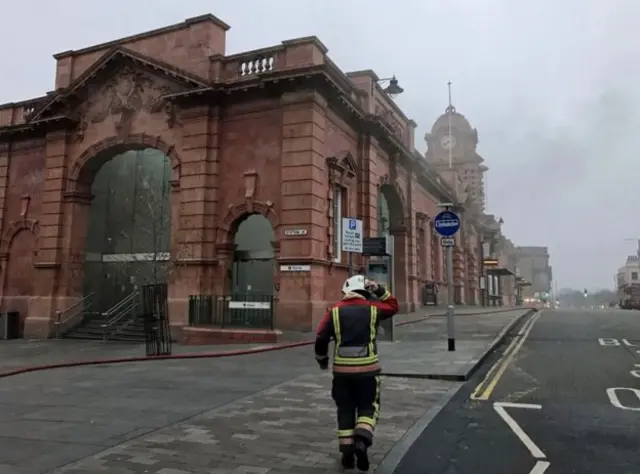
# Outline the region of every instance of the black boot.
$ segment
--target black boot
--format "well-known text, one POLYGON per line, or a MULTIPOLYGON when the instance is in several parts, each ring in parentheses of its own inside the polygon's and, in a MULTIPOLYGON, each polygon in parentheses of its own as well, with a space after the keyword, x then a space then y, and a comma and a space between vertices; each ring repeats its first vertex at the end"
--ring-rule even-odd
POLYGON ((355 457, 353 452, 349 453, 342 453, 341 460, 341 465, 343 469, 354 469, 355 467, 355 457))
POLYGON ((356 465, 359 470, 364 471, 369 471, 370 463, 368 457, 368 447, 363 439, 356 438, 355 445, 355 449, 356 465))
POLYGON ((341 465, 343 469, 355 469, 355 454, 353 445, 344 445, 340 447, 341 457, 341 465))

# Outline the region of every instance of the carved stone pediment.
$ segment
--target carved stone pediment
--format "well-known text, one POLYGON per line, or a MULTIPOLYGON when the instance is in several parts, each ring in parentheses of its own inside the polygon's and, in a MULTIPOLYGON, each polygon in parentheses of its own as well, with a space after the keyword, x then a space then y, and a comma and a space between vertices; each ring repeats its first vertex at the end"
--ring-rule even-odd
POLYGON ((332 157, 326 159, 328 169, 330 182, 337 184, 344 185, 357 176, 357 165, 355 160, 350 152, 344 151, 346 152, 341 152, 332 157))
POLYGON ((88 88, 85 102, 70 114, 77 117, 82 124, 99 124, 111 117, 115 124, 117 133, 125 135, 131 132, 133 120, 143 111, 149 113, 166 113, 168 122, 175 124, 175 112, 171 104, 165 99, 167 95, 185 91, 184 86, 171 81, 156 74, 152 74, 135 67, 127 65, 122 68, 113 76, 103 83, 88 88))
POLYGON ((164 108, 164 96, 170 94, 184 91, 184 86, 174 83, 158 75, 149 73, 129 65, 124 65, 115 75, 104 82, 88 89, 87 100, 78 110, 87 122, 94 123, 101 123, 109 116, 114 116, 117 122, 130 114, 134 114, 144 111, 151 113, 161 112, 164 108))
POLYGON ((29 121, 62 115, 72 118, 80 122, 78 134, 81 140, 88 123, 100 123, 112 116, 117 126, 124 128, 141 111, 152 113, 162 112, 173 115, 172 107, 167 105, 166 95, 194 90, 209 86, 205 80, 169 68, 152 59, 122 48, 115 48, 96 61, 91 67, 68 87, 55 93, 30 116, 29 121))

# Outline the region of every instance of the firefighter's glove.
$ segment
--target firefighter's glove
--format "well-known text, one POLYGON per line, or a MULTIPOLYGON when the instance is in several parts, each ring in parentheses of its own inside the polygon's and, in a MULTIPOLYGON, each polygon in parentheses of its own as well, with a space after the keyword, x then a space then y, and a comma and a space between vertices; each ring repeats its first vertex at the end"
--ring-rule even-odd
POLYGON ((323 359, 317 359, 318 364, 321 370, 328 370, 329 364, 329 358, 327 357, 323 359))

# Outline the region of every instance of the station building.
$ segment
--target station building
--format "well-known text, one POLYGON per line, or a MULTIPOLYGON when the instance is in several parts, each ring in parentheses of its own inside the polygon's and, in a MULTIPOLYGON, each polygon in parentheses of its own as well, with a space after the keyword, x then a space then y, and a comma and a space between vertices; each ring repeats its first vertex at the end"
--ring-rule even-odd
MULTIPOLYGON (((354 256, 353 266, 376 269, 397 295, 403 311, 413 311, 423 304, 425 286, 436 290, 440 305, 446 301, 444 255, 432 223, 440 202, 453 202, 464 220, 454 248, 454 285, 456 303, 470 305, 483 302, 483 238, 500 234, 494 219, 484 215, 481 176, 484 170, 475 152, 477 134, 454 108, 444 113, 453 115, 463 169, 441 169, 413 147, 416 124, 400 110, 372 71, 344 73, 328 57, 326 47, 315 37, 287 40, 276 46, 227 56, 224 42, 230 26, 210 14, 164 28, 104 44, 57 54, 54 90, 41 97, 0 106, 0 283, 3 311, 20 311, 23 337, 50 337, 62 321, 65 331, 92 314, 104 313, 148 283, 167 283, 170 319, 177 338, 189 330, 189 299, 207 294, 223 301, 256 301, 254 295, 272 298, 274 329, 312 330, 330 302, 334 302, 348 273, 348 255, 341 250, 342 217, 362 219, 364 236, 389 236, 391 258, 354 256)), ((436 147, 445 131, 441 117, 432 130, 430 148, 436 147)))

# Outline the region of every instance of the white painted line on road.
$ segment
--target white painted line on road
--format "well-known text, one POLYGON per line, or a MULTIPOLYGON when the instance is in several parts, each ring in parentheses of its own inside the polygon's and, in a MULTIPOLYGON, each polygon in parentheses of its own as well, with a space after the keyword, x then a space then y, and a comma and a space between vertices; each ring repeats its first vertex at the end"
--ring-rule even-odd
POLYGON ((534 409, 538 409, 538 410, 542 408, 542 405, 536 404, 515 403, 509 402, 496 402, 495 405, 500 406, 507 408, 515 408, 534 409))
POLYGON ((539 460, 530 472, 530 474, 544 474, 547 469, 550 465, 551 464, 547 461, 541 461, 539 460))
POLYGON ((533 328, 534 324, 543 313, 539 312, 527 321, 522 327, 518 336, 514 338, 500 358, 489 371, 484 378, 471 394, 470 398, 474 400, 488 400, 502 377, 511 363, 526 341, 533 328))
MULTIPOLYGON (((540 449, 526 433, 522 429, 514 419, 509 415, 505 409, 505 404, 497 402, 494 405, 494 409, 507 424, 530 452, 535 459, 542 459, 546 458, 545 454, 540 449)), ((511 403, 507 405, 511 408, 521 408, 532 409, 531 405, 527 404, 521 404, 511 403)))
POLYGON ((640 407, 629 407, 622 404, 617 394, 618 391, 629 391, 634 393, 640 401, 640 390, 632 388, 618 387, 613 388, 607 388, 606 391, 608 397, 611 404, 616 407, 622 409, 632 411, 640 411, 640 407))
POLYGON ((599 338, 598 341, 601 346, 620 346, 620 342, 615 338, 599 338))

